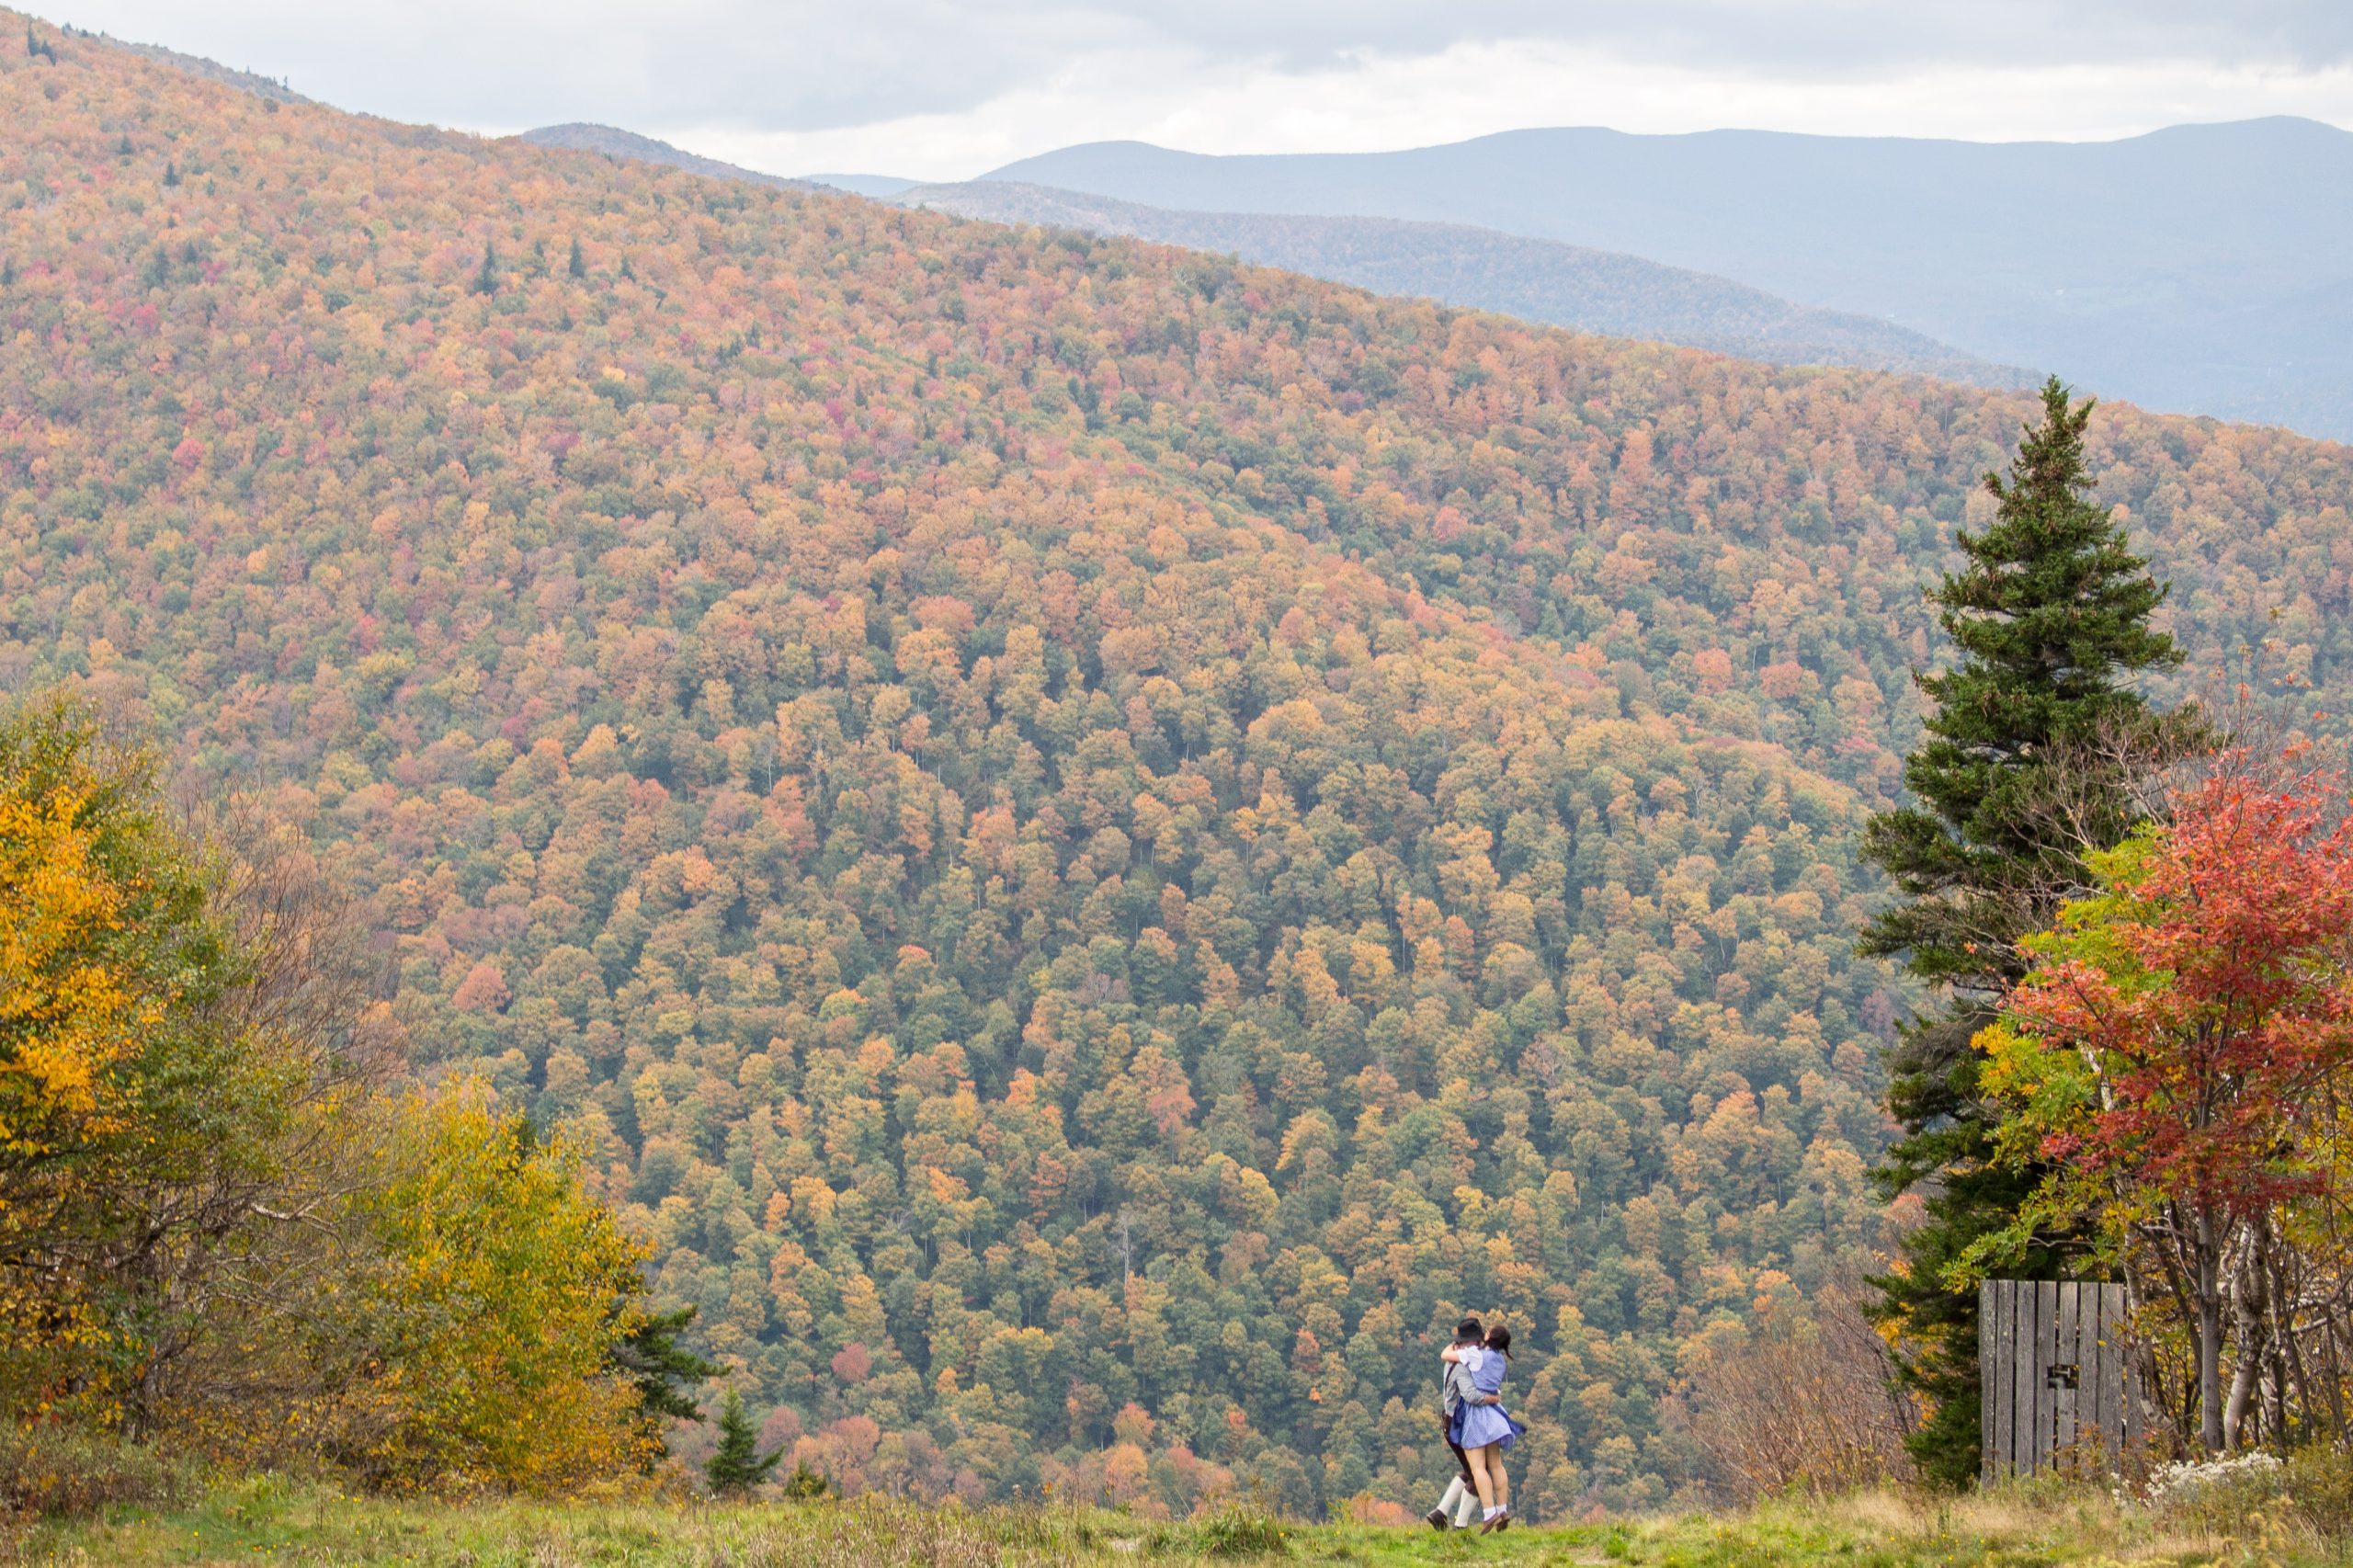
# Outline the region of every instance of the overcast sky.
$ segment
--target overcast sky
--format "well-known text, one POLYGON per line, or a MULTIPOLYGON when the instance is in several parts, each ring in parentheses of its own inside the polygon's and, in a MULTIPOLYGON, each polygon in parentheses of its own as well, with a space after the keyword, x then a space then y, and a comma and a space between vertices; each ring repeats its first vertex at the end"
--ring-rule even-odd
POLYGON ((2353 0, 47 0, 53 19, 183 50, 287 80, 295 90, 347 108, 497 133, 570 119, 612 123, 772 173, 845 171, 956 179, 1073 142, 1130 137, 1205 153, 1365 150, 1431 144, 1517 127, 1595 124, 1651 132, 1734 127, 1999 140, 2110 138, 2178 122, 2296 113, 2353 128, 2353 0))

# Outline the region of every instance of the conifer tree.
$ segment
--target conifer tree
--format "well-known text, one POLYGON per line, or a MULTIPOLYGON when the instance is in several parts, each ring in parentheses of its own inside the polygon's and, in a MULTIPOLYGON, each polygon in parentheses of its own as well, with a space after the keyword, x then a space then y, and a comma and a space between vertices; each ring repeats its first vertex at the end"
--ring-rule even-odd
POLYGON ((823 1499, 830 1494, 831 1487, 826 1477, 811 1467, 805 1460, 797 1461, 793 1471, 788 1474, 780 1483, 780 1491, 787 1499, 801 1502, 810 1502, 823 1499))
MULTIPOLYGON (((680 1346, 678 1336, 698 1315, 698 1309, 690 1306, 668 1313, 649 1313, 613 1347, 612 1358, 615 1367, 633 1381, 639 1392, 641 1415, 656 1425, 664 1418, 700 1422, 703 1415, 691 1394, 692 1388, 721 1371, 722 1368, 680 1346)), ((655 1437, 656 1458, 667 1449, 655 1437)))
POLYGON ((705 1475, 714 1493, 723 1496, 740 1494, 766 1481, 780 1460, 780 1449, 763 1456, 758 1453, 757 1430, 750 1420, 737 1390, 730 1387, 722 1401, 719 1420, 720 1438, 718 1447, 705 1465, 705 1475))
POLYGON ((575 234, 571 242, 568 267, 570 277, 575 279, 584 278, 587 273, 584 251, 580 241, 575 234))
MULTIPOLYGON (((1943 1287, 1943 1268, 1977 1237, 2008 1223, 2037 1182, 2037 1173, 1995 1168, 1971 1039, 2028 968, 2017 942, 2051 923, 2061 902, 2090 885, 2084 851, 2120 841, 2136 821, 2132 767, 2176 754, 2200 733, 2194 714, 2155 715, 2122 681, 2133 672, 2180 663, 2173 640, 2147 624, 2165 595, 2105 506, 2093 503, 2082 441, 2094 403, 2075 403, 2055 376, 2041 388, 2042 421, 2029 428, 2007 476, 1985 475, 1997 515, 1983 534, 1955 534, 1966 564, 1928 592, 1961 656, 1952 669, 1915 677, 1935 707, 1903 776, 1913 802, 1877 815, 1867 829, 1864 855, 1892 877, 1902 897, 1867 927, 1859 946, 1867 956, 1901 956, 1913 974, 1940 990, 1939 1007, 1911 1022, 1890 1058, 1889 1106, 1905 1130, 1878 1176, 1889 1193, 1924 1187, 1927 1220, 1905 1239, 1904 1267, 1879 1280, 1882 1314, 1904 1330, 1904 1379, 1929 1398, 1933 1413, 1912 1444, 1930 1477, 1958 1485, 1976 1474, 1980 1439, 1976 1296, 1943 1287)), ((2029 1274, 2055 1276, 2063 1259, 2048 1244, 2022 1260, 2029 1274)))
POLYGON ((480 270, 473 283, 472 291, 478 294, 487 296, 495 293, 496 283, 494 244, 486 242, 480 270))

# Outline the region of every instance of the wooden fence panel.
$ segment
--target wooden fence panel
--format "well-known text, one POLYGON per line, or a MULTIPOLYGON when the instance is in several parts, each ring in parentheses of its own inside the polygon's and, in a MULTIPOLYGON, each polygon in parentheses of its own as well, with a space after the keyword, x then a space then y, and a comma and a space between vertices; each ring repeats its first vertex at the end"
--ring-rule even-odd
POLYGON ((1994 1453, 1990 1476, 2006 1476, 2014 1470, 2016 1414, 2015 1374, 2017 1319, 2015 1281, 1986 1281, 1981 1291, 1981 1313, 1994 1324, 1995 1354, 1981 1366, 1982 1380, 1991 1406, 1985 1424, 1993 1433, 1994 1453))
POLYGON ((2078 1386, 2080 1380, 2080 1311, 2084 1298, 2082 1286, 2070 1282, 2056 1285, 2058 1317, 2052 1360, 2045 1372, 2052 1406, 2052 1431, 2053 1435, 2053 1457, 2078 1440, 2078 1386))
POLYGON ((2008 1348, 2013 1362, 2008 1373, 2015 1403, 2009 1413, 2009 1432, 2012 1436, 2008 1462, 2018 1474, 2032 1474, 2035 1468, 2035 1411, 2043 1404, 2035 1381, 2035 1307, 2040 1307, 2032 1280, 2019 1280, 2015 1287, 2019 1330, 2008 1348))
POLYGON ((2037 1282, 2026 1281, 2018 1286, 2019 1325, 2014 1373, 2018 1408, 2014 1418, 2017 1442, 2013 1463, 2019 1473, 2032 1473, 2039 1464, 2037 1431, 2042 1414, 2042 1398, 2039 1369, 2041 1355, 2040 1317, 2041 1306, 2037 1282))
POLYGON ((1988 1481, 2049 1469, 2097 1449, 2112 1462, 2138 1432, 2137 1389, 2124 1351, 2126 1301, 2123 1286, 2082 1282, 1987 1280, 1981 1286, 1982 1472, 1988 1481))
POLYGON ((2035 1363, 2028 1369, 2034 1387, 2034 1445, 2030 1468, 2038 1472, 2051 1467, 2054 1456, 2055 1384, 2049 1370, 2059 1358, 2058 1313, 2060 1285, 2058 1281, 2038 1281, 2032 1287, 2037 1296, 2037 1316, 2035 1338, 2035 1363))
POLYGON ((2080 1381, 2075 1388, 2075 1418, 2086 1429, 2101 1435, 2101 1443, 2105 1443, 2109 1424, 2101 1414, 2099 1355, 2106 1341, 2101 1330, 2109 1293, 2094 1288, 2083 1296, 2083 1315, 2075 1321, 2075 1366, 2080 1369, 2080 1381))
POLYGON ((1991 1284, 1981 1289, 1978 1333, 1978 1360, 1983 1392, 1981 1404, 1981 1477, 1991 1478, 1995 1473, 2000 1401, 1994 1383, 1994 1369, 2004 1364, 1996 1353, 1996 1312, 1992 1309, 1991 1284))

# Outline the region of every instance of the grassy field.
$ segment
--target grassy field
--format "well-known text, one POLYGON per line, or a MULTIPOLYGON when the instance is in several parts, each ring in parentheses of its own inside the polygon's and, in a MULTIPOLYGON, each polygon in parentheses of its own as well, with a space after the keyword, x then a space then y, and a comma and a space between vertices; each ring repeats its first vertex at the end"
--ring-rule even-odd
POLYGON ((2026 1491, 1942 1502, 1874 1493, 1830 1502, 1777 1504, 1738 1516, 1691 1516, 1541 1529, 1520 1528, 1485 1538, 1441 1537, 1419 1527, 1281 1526, 1245 1517, 1170 1525, 1106 1512, 1061 1509, 937 1510, 888 1502, 727 1506, 405 1504, 347 1499, 266 1479, 248 1483, 181 1510, 120 1509, 99 1520, 40 1527, 8 1542, 16 1562, 107 1565, 267 1563, 427 1565, 437 1568, 1026 1568, 1029 1565, 1285 1562, 1403 1568, 1406 1564, 1652 1565, 1655 1568, 1749 1568, 1828 1562, 1854 1568, 2053 1568, 2062 1564, 2239 1564, 2289 1568, 2353 1561, 2257 1517, 2172 1527, 2086 1492, 2026 1491))

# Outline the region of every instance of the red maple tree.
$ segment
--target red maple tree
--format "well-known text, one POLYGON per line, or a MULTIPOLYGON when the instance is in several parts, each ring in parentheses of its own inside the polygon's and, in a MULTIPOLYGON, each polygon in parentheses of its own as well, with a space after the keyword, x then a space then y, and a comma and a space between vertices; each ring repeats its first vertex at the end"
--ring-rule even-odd
POLYGON ((2341 776, 2323 768, 2281 769, 2238 754, 2177 800, 2170 825, 2114 856, 2105 867, 2111 894, 2075 906, 2063 929, 2042 940, 2043 960, 2010 995, 2008 1012, 2046 1051, 2065 1051, 2088 1070, 2085 1105, 2040 1139, 2040 1153, 2070 1166, 2070 1180, 2117 1194, 2152 1249, 2171 1290, 2193 1311, 2202 1436, 2209 1449, 2223 1448, 2247 1399, 2245 1357, 2227 1403, 2220 1389, 2223 1306, 2234 1239, 2283 1200, 2318 1193, 2336 1179, 2309 1125, 2334 1099, 2325 1090, 2353 1060, 2353 828, 2341 776))

